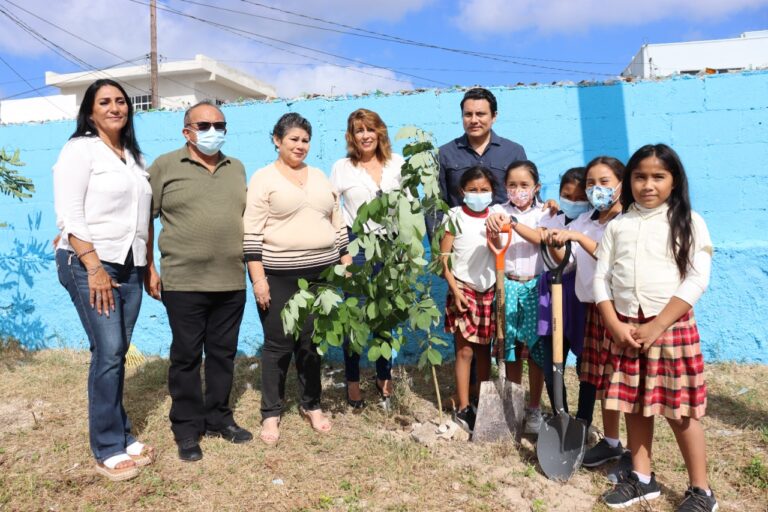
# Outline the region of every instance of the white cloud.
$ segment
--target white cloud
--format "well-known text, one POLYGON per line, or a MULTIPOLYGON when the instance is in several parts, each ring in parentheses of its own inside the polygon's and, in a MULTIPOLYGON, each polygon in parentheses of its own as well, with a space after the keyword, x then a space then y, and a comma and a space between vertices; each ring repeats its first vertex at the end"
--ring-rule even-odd
POLYGON ((546 33, 566 33, 581 32, 598 26, 634 26, 666 19, 682 18, 692 20, 710 20, 750 8, 768 5, 768 0, 559 0, 459 0, 459 13, 454 19, 456 26, 465 33, 479 36, 501 33, 507 34, 530 29, 546 33))
MULTIPOLYGON (((343 55, 344 50, 337 47, 340 36, 336 33, 276 22, 280 19, 311 25, 323 25, 319 22, 291 16, 236 0, 200 0, 204 3, 216 4, 217 9, 175 1, 161 0, 158 4, 158 36, 159 54, 171 59, 188 58, 201 53, 256 75, 261 80, 275 85, 280 95, 288 96, 301 93, 354 93, 377 89, 390 90, 409 87, 410 83, 404 83, 358 73, 348 69, 324 65, 307 57, 279 50, 258 42, 260 40, 295 52, 346 65, 351 63, 252 35, 240 36, 206 23, 172 14, 162 9, 170 8, 213 22, 246 30, 251 33, 343 55), (228 60, 315 64, 317 66, 266 66, 228 60), (275 19, 271 20, 246 15, 242 11, 275 19), (238 13, 226 12, 223 8, 242 12, 238 13)), ((49 0, 12 0, 18 5, 95 44, 97 48, 75 38, 4 2, 0 6, 17 16, 51 40, 90 64, 99 67, 111 65, 121 59, 102 50, 107 50, 126 59, 139 57, 149 53, 149 15, 147 6, 126 1, 106 2, 99 0, 70 0, 59 2, 53 10, 49 0)), ((386 24, 395 22, 411 12, 417 11, 435 0, 391 0, 387 2, 359 2, 351 0, 330 0, 311 2, 300 0, 260 1, 277 7, 360 27, 373 22, 386 24)), ((39 58, 52 53, 0 13, 0 50, 11 54, 39 58)), ((392 78, 393 72, 360 66, 366 73, 392 78)), ((59 73, 78 70, 73 65, 63 64, 66 69, 48 69, 59 73)), ((47 69, 39 69, 41 77, 47 69)))
POLYGON ((354 67, 342 67, 323 65, 308 68, 286 69, 278 73, 272 81, 282 97, 294 97, 308 93, 312 93, 328 95, 357 94, 379 90, 385 92, 389 92, 413 88, 412 83, 395 80, 396 76, 392 71, 377 69, 354 67))

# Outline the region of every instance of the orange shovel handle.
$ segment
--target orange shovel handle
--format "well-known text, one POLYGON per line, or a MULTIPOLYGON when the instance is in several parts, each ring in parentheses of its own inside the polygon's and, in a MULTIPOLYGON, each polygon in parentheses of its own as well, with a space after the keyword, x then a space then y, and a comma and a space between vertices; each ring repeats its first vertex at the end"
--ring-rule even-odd
POLYGON ((495 266, 496 270, 503 270, 505 267, 505 253, 510 246, 512 241, 512 230, 510 224, 504 224, 501 229, 501 233, 507 233, 508 235, 506 243, 503 247, 496 247, 492 240, 488 237, 487 243, 488 247, 495 255, 495 266))

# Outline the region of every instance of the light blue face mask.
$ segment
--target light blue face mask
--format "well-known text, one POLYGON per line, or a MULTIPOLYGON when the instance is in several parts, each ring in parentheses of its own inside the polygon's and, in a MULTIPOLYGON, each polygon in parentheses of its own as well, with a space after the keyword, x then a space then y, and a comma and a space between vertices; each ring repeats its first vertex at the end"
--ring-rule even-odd
POLYGON ((601 212, 607 210, 615 203, 614 196, 616 192, 616 188, 612 187, 606 187, 598 185, 595 185, 586 189, 587 198, 594 208, 601 212))
POLYGON ((576 218, 590 209, 590 203, 587 201, 572 201, 566 198, 561 196, 560 199, 560 208, 563 212, 567 218, 572 219, 576 218))
POLYGON ((219 152, 225 141, 225 131, 218 131, 212 125, 208 131, 196 131, 197 142, 195 144, 198 150, 204 154, 209 156, 213 156, 219 152))
POLYGON ((492 192, 482 192, 478 193, 474 192, 468 192, 464 194, 464 203, 472 210, 479 213, 484 212, 492 202, 493 198, 492 192))

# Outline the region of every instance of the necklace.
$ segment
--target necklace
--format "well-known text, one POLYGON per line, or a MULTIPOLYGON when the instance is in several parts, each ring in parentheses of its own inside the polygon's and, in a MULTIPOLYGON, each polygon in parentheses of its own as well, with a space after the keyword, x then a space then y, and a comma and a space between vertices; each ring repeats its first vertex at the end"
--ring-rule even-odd
POLYGON ((278 168, 279 171, 290 180, 298 184, 303 189, 309 175, 305 172, 308 167, 304 166, 299 169, 295 169, 289 166, 278 160, 276 163, 279 163, 278 168))
POLYGON ((103 139, 101 139, 104 143, 108 147, 116 154, 121 161, 125 162, 124 152, 124 148, 122 148, 118 149, 103 139))

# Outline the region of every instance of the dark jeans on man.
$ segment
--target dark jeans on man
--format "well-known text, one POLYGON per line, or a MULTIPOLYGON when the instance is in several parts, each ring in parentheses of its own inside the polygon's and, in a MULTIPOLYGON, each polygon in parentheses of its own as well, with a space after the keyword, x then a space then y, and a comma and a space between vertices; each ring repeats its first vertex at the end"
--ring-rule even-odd
POLYGON ((229 403, 239 331, 245 304, 245 290, 236 291, 213 292, 162 291, 162 300, 166 308, 173 337, 170 352, 170 363, 168 382, 172 403, 169 417, 175 440, 196 439, 208 429, 219 429, 235 424, 229 403), (205 395, 203 391, 200 372, 203 353, 205 354, 205 395))
POLYGON ((124 264, 101 262, 104 269, 121 286, 112 290, 116 310, 100 314, 90 306, 90 295, 87 270, 73 252, 60 249, 55 252, 59 280, 68 292, 88 337, 91 355, 88 377, 88 415, 90 446, 96 460, 101 462, 115 455, 125 453, 125 448, 136 440, 131 434, 131 424, 123 407, 124 362, 142 300, 144 267, 134 267, 132 251, 129 253, 124 264))
MULTIPOLYGON (((298 291, 298 276, 272 275, 268 273, 270 296, 270 307, 266 310, 258 307, 258 310, 264 333, 264 344, 262 350, 262 401, 261 405, 262 421, 267 418, 281 416, 285 394, 285 383, 291 360, 294 355, 297 374, 299 405, 306 410, 320 409, 321 387, 321 358, 312 340, 314 316, 308 316, 297 339, 292 335, 284 332, 280 314, 288 300, 298 291)), ((303 277, 311 282, 318 280, 318 275, 303 277)))

